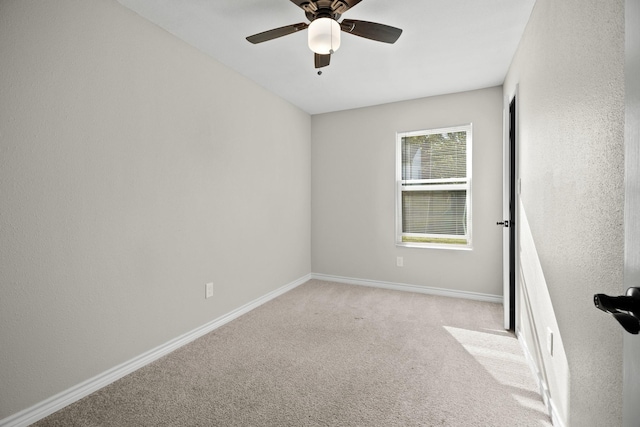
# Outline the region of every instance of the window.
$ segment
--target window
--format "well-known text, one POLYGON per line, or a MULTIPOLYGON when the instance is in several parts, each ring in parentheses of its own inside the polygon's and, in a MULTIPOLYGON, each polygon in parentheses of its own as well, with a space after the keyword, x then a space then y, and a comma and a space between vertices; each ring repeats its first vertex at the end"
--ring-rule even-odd
POLYGON ((397 133, 397 156, 396 177, 397 185, 396 208, 396 245, 415 247, 471 248, 471 124, 463 126, 423 131, 397 133))

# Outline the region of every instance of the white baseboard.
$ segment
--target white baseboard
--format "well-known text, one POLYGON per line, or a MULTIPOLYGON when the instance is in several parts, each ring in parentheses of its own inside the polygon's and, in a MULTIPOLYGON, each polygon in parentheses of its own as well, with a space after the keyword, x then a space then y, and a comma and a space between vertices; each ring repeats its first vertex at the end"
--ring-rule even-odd
POLYGON ((246 313, 311 279, 312 275, 308 274, 234 310, 202 326, 180 336, 147 352, 64 391, 0 421, 0 427, 25 427, 57 411, 102 388, 171 352, 241 316, 246 313))
POLYGON ((488 302, 499 303, 503 303, 503 297, 498 295, 487 294, 456 290, 430 287, 398 283, 387 282, 365 279, 360 279, 337 276, 316 273, 312 273, 310 278, 314 279, 341 283, 364 286, 403 291, 442 296, 468 299, 488 302))
POLYGON ((566 427, 560 416, 558 411, 550 394, 548 385, 541 374, 524 339, 517 332, 517 337, 531 370, 538 385, 540 393, 554 427, 566 427))

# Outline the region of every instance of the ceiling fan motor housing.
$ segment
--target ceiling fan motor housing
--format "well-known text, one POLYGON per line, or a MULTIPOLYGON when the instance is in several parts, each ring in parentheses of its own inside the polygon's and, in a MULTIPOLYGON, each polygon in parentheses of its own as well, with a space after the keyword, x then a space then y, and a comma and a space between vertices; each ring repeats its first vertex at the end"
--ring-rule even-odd
POLYGON ((349 7, 343 0, 316 0, 301 4, 300 6, 305 12, 307 19, 312 22, 316 19, 325 17, 333 19, 337 21, 345 11, 347 11, 349 7))

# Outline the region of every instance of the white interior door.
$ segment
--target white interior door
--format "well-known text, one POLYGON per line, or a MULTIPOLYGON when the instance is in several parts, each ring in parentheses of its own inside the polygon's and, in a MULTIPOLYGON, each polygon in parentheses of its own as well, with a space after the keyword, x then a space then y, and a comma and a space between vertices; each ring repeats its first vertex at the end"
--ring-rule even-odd
MULTIPOLYGON (((626 116, 625 139, 625 290, 629 287, 640 287, 640 0, 626 0, 625 5, 626 51, 625 77, 626 81, 626 116)), ((636 427, 640 425, 640 335, 632 335, 625 332, 624 337, 624 381, 623 426, 628 427, 636 427)))

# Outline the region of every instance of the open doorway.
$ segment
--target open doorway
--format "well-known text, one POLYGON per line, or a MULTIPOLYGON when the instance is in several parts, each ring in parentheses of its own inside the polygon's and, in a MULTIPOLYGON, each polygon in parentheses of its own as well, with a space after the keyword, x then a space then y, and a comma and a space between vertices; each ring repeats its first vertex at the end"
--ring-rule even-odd
POLYGON ((505 139, 503 159, 504 164, 503 183, 503 220, 497 223, 503 226, 503 257, 504 317, 505 329, 516 331, 516 235, 517 177, 517 97, 514 93, 513 98, 507 99, 508 107, 505 116, 507 134, 505 139))

